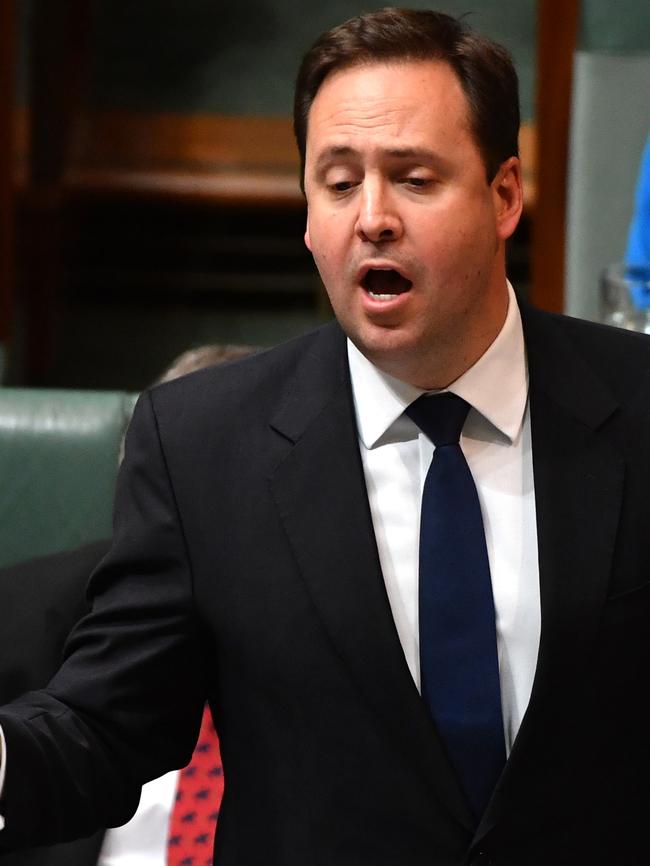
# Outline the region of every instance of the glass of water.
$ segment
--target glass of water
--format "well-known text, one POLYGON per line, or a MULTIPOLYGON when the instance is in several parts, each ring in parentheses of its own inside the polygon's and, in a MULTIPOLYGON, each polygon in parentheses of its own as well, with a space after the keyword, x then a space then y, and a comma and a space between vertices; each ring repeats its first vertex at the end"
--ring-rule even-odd
POLYGON ((611 325, 650 334, 650 263, 639 265, 616 263, 607 267, 601 276, 601 322, 611 325))

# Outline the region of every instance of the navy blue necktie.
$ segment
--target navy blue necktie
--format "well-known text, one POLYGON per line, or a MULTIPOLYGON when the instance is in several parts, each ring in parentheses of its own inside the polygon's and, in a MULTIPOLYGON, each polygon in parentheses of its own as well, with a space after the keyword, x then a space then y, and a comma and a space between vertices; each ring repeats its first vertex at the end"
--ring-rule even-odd
POLYGON ((506 760, 496 640, 495 612, 483 522, 475 484, 459 443, 460 434, 470 406, 458 396, 447 393, 441 395, 419 397, 405 412, 436 446, 424 486, 421 515, 419 585, 419 629, 422 696, 429 710, 476 818, 482 816, 506 760))

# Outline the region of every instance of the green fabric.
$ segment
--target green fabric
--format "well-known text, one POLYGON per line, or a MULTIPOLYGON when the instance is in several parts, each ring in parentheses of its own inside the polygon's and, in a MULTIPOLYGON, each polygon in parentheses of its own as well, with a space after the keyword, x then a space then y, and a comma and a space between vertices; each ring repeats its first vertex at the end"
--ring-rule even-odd
POLYGON ((120 392, 103 392, 0 388, 0 480, 3 488, 0 497, 0 566, 59 551, 110 535, 112 504, 120 446, 135 400, 133 395, 120 392))
POLYGON ((606 52, 620 55, 644 53, 650 52, 650 14, 647 0, 619 0, 615 3, 610 0, 584 0, 581 4, 581 15, 578 45, 581 50, 592 52, 606 52))

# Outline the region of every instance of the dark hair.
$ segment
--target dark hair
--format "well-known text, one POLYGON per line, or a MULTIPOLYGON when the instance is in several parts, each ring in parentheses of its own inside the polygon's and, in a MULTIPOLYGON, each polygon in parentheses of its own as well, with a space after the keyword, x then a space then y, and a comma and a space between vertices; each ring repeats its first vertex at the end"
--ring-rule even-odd
POLYGON ((468 104, 472 132, 483 157, 488 182, 492 181, 501 163, 510 156, 518 155, 518 136, 520 120, 517 75, 510 55, 504 47, 477 33, 462 21, 446 14, 428 10, 414 10, 389 7, 353 18, 321 35, 304 57, 297 76, 294 103, 294 129, 301 160, 301 183, 304 183, 305 154, 309 111, 319 89, 326 77, 334 71, 365 64, 400 61, 439 60, 448 64, 459 79, 468 104))

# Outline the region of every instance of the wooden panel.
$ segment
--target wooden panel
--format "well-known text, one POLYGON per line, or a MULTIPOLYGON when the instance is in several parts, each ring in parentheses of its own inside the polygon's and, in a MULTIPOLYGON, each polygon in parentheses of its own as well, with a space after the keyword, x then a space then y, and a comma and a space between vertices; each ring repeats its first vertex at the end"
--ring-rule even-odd
MULTIPOLYGON (((208 115, 145 114, 112 111, 92 113, 77 124, 71 149, 71 158, 63 178, 66 195, 74 197, 159 199, 207 205, 266 207, 302 209, 305 201, 299 188, 299 162, 290 119, 286 117, 267 117, 208 115)), ((525 210, 530 213, 534 208, 536 196, 536 137, 534 125, 522 126, 520 141, 524 178, 525 210)), ((24 130, 29 125, 22 115, 18 126, 24 130)))
POLYGON ((79 118, 84 116, 84 92, 87 79, 88 37, 90 27, 91 5, 87 0, 61 0, 57 4, 47 0, 33 0, 31 7, 29 41, 29 68, 28 72, 30 115, 25 194, 21 198, 20 232, 29 245, 29 254, 21 264, 21 303, 24 325, 24 375, 29 384, 37 384, 44 380, 53 353, 54 321, 62 278, 65 227, 63 175, 70 162, 72 145, 79 118))
POLYGON ((298 180, 299 165, 290 122, 287 118, 165 114, 158 115, 123 112, 105 112, 89 116, 76 144, 74 157, 65 179, 66 189, 73 195, 175 199, 198 204, 267 206, 285 208, 302 208, 304 203, 298 180))
POLYGON ((238 116, 203 114, 152 114, 117 111, 90 114, 76 144, 75 162, 86 165, 146 165, 152 168, 205 167, 254 168, 271 167, 279 171, 292 171, 299 165, 290 122, 284 117, 238 116))
POLYGON ((14 162, 13 118, 13 102, 14 82, 13 78, 14 62, 14 15, 13 0, 0 0, 0 342, 6 342, 11 338, 12 322, 13 294, 13 186, 12 169, 14 162))
POLYGON ((537 196, 537 131, 534 123, 524 123, 520 129, 519 142, 520 155, 522 167, 524 194, 524 213, 529 216, 535 211, 537 196))
POLYGON ((535 305, 545 309, 559 312, 563 310, 565 253, 566 187, 573 57, 576 43, 579 14, 579 0, 539 0, 538 34, 537 135, 538 161, 536 175, 537 194, 533 222, 531 253, 531 286, 530 299, 535 305))
POLYGON ((91 12, 89 0, 60 0, 56 3, 46 0, 32 0, 29 78, 29 96, 31 107, 30 169, 30 184, 40 186, 58 184, 70 160, 73 136, 78 120, 83 114, 89 62, 88 51, 91 12))
POLYGON ((166 201, 176 201, 180 204, 235 207, 303 209, 304 200, 298 184, 297 173, 289 175, 255 171, 166 171, 141 169, 133 171, 128 169, 74 167, 66 174, 65 191, 67 199, 89 198, 94 199, 146 199, 166 201))

